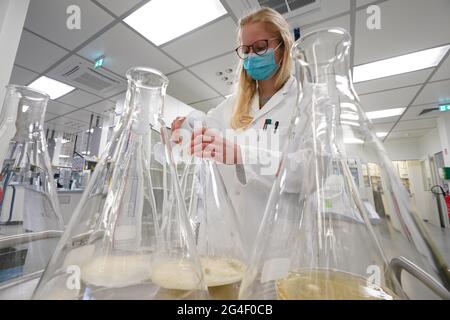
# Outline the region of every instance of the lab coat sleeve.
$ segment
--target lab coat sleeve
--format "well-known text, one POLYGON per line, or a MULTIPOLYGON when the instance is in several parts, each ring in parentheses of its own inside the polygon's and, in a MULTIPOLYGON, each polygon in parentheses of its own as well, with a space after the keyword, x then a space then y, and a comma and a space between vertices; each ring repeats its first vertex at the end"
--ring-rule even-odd
MULTIPOLYGON (((223 102, 217 107, 209 111, 206 118, 206 122, 208 127, 212 127, 221 130, 224 135, 226 135, 226 131, 229 126, 228 122, 230 121, 232 112, 230 112, 233 107, 233 96, 230 96, 223 102)), ((235 168, 234 172, 237 179, 241 184, 245 185, 247 182, 244 166, 241 164, 237 164, 233 166, 235 168)))
MULTIPOLYGON (((220 131, 225 137, 226 131, 229 127, 228 123, 230 120, 231 111, 233 106, 234 97, 230 96, 216 107, 210 110, 206 114, 202 111, 196 110, 191 111, 187 116, 187 120, 190 127, 194 127, 194 123, 197 121, 200 121, 209 128, 212 128, 220 131)), ((241 184, 246 184, 246 178, 245 171, 242 164, 238 164, 234 166, 235 168, 235 173, 236 177, 241 184)))
MULTIPOLYGON (((245 179, 238 179, 244 185, 250 182, 257 181, 269 188, 272 186, 275 176, 278 170, 282 155, 281 148, 267 148, 256 145, 253 145, 249 143, 242 143, 240 146, 242 160, 243 158, 242 172, 238 173, 242 176, 245 176, 245 179)), ((265 143, 261 144, 265 146, 265 143)))

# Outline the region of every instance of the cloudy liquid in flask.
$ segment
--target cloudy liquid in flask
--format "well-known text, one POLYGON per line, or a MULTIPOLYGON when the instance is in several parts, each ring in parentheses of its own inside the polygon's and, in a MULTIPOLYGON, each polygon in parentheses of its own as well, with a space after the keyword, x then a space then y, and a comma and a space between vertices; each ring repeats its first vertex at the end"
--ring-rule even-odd
POLYGON ((205 280, 211 298, 219 300, 237 300, 241 281, 243 277, 246 268, 243 263, 235 259, 223 257, 201 257, 201 262, 205 278, 205 280))
POLYGON ((386 289, 369 282, 363 277, 349 273, 333 270, 322 270, 305 270, 289 274, 287 278, 278 281, 276 286, 277 296, 279 300, 393 300, 398 298, 395 295, 386 289))

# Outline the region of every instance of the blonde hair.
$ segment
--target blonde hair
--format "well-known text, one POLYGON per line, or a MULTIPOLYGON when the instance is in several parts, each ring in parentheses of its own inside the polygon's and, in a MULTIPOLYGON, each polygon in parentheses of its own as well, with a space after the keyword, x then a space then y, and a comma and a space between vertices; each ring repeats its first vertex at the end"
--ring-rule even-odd
MULTIPOLYGON (((262 22, 267 23, 276 30, 276 35, 282 43, 281 47, 284 51, 281 66, 277 72, 275 82, 275 88, 277 92, 290 77, 292 69, 292 62, 290 56, 290 50, 293 43, 293 40, 289 30, 289 26, 286 20, 276 11, 270 8, 263 8, 242 18, 239 23, 238 40, 240 44, 242 29, 245 25, 262 22)), ((256 93, 257 87, 257 82, 250 77, 245 70, 241 62, 238 73, 239 81, 236 103, 234 107, 231 119, 231 127, 236 130, 241 129, 245 129, 249 126, 253 119, 250 114, 251 103, 256 93)))

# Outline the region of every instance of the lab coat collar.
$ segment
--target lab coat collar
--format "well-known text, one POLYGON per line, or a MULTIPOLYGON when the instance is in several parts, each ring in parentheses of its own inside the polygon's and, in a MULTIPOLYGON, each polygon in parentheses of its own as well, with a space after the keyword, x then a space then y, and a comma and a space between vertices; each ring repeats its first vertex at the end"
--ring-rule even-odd
POLYGON ((291 76, 286 82, 282 88, 266 103, 263 108, 259 109, 259 95, 257 91, 252 101, 252 115, 254 118, 252 124, 265 115, 271 111, 276 107, 283 101, 285 97, 294 86, 296 81, 295 77, 291 76))

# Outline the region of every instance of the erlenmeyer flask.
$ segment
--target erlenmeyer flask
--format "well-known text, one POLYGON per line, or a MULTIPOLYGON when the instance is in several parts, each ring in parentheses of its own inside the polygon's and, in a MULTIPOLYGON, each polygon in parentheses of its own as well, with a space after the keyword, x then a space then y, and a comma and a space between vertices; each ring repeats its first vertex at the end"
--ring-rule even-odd
POLYGON ((186 211, 175 170, 170 145, 166 144, 168 131, 162 119, 164 99, 168 82, 167 78, 157 70, 142 68, 134 68, 127 71, 128 87, 124 111, 111 139, 93 173, 88 185, 63 237, 60 242, 34 294, 35 299, 198 299, 207 297, 207 292, 186 211), (157 173, 150 170, 156 167, 151 138, 155 133, 150 127, 160 126, 160 134, 168 162, 168 171, 172 176, 167 198, 161 198, 155 183, 157 173), (164 231, 160 229, 161 215, 170 217, 170 223, 164 231))
POLYGON ((178 166, 182 189, 189 211, 190 222, 194 235, 204 275, 210 298, 224 300, 238 298, 239 286, 246 268, 248 248, 242 235, 241 226, 225 186, 219 166, 222 166, 211 159, 194 157, 188 152, 193 131, 198 130, 217 127, 210 118, 196 115, 196 119, 184 124, 179 132, 182 137, 183 144, 172 144, 178 160, 178 166))
MULTIPOLYGON (((319 30, 306 36, 293 47, 293 54, 298 70, 297 74, 303 73, 317 74, 318 83, 322 83, 319 78, 324 74, 328 75, 322 77, 328 85, 327 94, 336 106, 331 112, 335 113, 334 120, 336 131, 334 140, 337 146, 343 168, 343 178, 347 179, 360 214, 365 221, 370 221, 373 210, 368 211, 370 201, 361 201, 361 196, 364 192, 364 188, 358 186, 351 173, 348 164, 356 159, 365 163, 374 162, 380 167, 381 182, 384 188, 383 207, 388 215, 388 219, 378 219, 382 223, 376 224, 371 228, 377 237, 389 264, 386 270, 389 277, 394 277, 408 298, 441 298, 450 299, 450 268, 428 234, 426 229, 410 199, 409 193, 404 186, 374 128, 361 106, 353 85, 349 57, 351 39, 347 32, 341 29, 330 30, 319 30), (325 60, 331 56, 332 49, 335 51, 336 62, 331 63, 325 60), (324 49, 325 56, 317 55, 317 48, 324 49), (339 36, 343 37, 341 42, 327 40, 339 36), (337 47, 325 49, 329 44, 337 47), (324 70, 330 69, 324 73, 316 68, 324 70)), ((307 88, 309 83, 305 74, 303 83, 307 88)))
POLYGON ((0 202, 0 248, 2 252, 0 264, 0 284, 10 279, 40 272, 44 269, 54 250, 58 239, 62 233, 63 224, 56 192, 56 184, 53 178, 47 147, 43 130, 43 126, 47 103, 49 99, 48 95, 39 92, 26 87, 12 85, 7 87, 6 95, 0 120, 0 164, 1 168, 0 187, 3 192, 0 202))
POLYGON ((198 251, 210 297, 214 299, 237 299, 240 284, 247 266, 247 255, 248 249, 241 232, 241 226, 228 194, 217 164, 211 160, 206 159, 194 158, 196 164, 192 186, 193 190, 193 196, 189 214, 194 231, 198 251))
POLYGON ((348 130, 366 125, 363 113, 352 90, 349 65, 350 35, 343 29, 324 29, 306 35, 295 43, 292 50, 292 56, 296 63, 296 72, 299 88, 299 102, 293 117, 289 134, 289 140, 268 202, 247 273, 241 285, 240 298, 245 299, 397 299, 406 297, 398 281, 388 271, 388 261, 373 230, 347 164, 347 143, 361 142, 372 136, 369 130, 363 132, 368 136, 347 136, 348 130))

